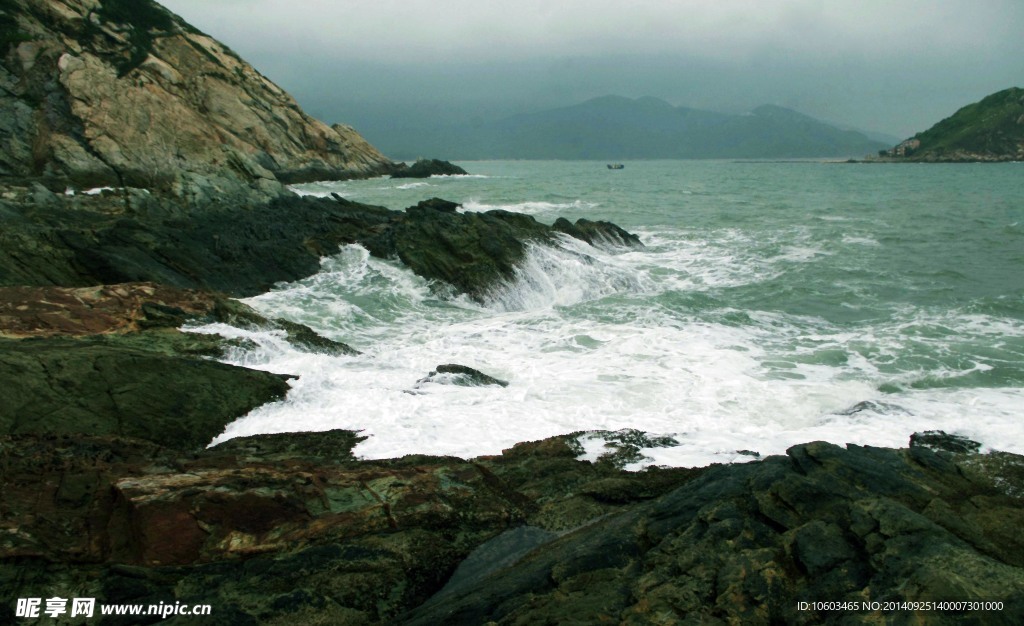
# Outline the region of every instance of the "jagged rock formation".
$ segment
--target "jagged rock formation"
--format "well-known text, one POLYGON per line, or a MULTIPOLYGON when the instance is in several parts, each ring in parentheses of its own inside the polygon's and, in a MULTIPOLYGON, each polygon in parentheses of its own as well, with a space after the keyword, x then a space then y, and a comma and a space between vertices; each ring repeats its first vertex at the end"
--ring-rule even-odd
POLYGON ((1015 87, 988 96, 980 101, 961 108, 955 114, 896 146, 880 153, 881 160, 924 162, 992 162, 1024 160, 1024 89, 1015 87))
POLYGON ((607 222, 577 221, 575 225, 562 218, 553 226, 542 224, 530 216, 498 210, 483 213, 457 212, 457 204, 434 198, 400 212, 337 198, 315 198, 284 194, 254 203, 240 211, 235 196, 214 197, 202 204, 134 189, 121 194, 77 195, 54 194, 39 186, 7 190, 0 199, 0 212, 6 223, 0 234, 0 285, 77 286, 147 281, 180 287, 212 289, 236 296, 250 296, 268 290, 275 282, 295 280, 317 272, 322 257, 336 253, 341 244, 360 243, 378 258, 398 258, 418 275, 483 300, 494 286, 513 279, 531 241, 546 242, 561 232, 589 242, 629 246, 642 246, 637 237, 607 222), (281 229, 281 215, 288 215, 288 228, 281 229))
POLYGON ((299 181, 317 179, 362 177, 390 172, 395 166, 349 126, 330 127, 304 114, 294 99, 219 42, 202 33, 151 0, 1 0, 0 11, 0 125, 0 176, 65 180, 81 186, 124 185, 152 188, 170 187, 178 171, 220 175, 230 171, 245 180, 299 181))

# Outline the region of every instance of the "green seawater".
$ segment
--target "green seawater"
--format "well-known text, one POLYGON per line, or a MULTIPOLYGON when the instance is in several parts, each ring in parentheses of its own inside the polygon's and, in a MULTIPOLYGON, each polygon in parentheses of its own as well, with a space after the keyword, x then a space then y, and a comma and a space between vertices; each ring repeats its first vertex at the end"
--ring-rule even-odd
MULTIPOLYGON (((494 161, 460 163, 472 176, 406 180, 375 179, 297 186, 301 193, 332 194, 397 210, 434 196, 460 203, 465 211, 504 209, 528 213, 547 224, 559 217, 610 220, 641 236, 644 251, 603 250, 593 256, 568 242, 558 257, 538 252, 514 284, 486 307, 435 298, 396 264, 379 263, 349 250, 326 264, 322 275, 253 300, 256 306, 297 319, 376 354, 379 379, 411 362, 421 369, 443 350, 512 382, 514 392, 474 399, 485 411, 537 417, 537 424, 558 422, 557 430, 631 427, 676 437, 719 454, 762 444, 765 452, 815 438, 899 446, 914 429, 943 428, 985 440, 986 445, 1024 452, 1024 164, 856 164, 820 162, 638 161, 612 171, 599 162, 494 161), (545 385, 549 379, 562 379, 565 392, 545 385)), ((420 421, 460 412, 454 395, 435 407, 398 403, 391 410, 416 412, 420 421)), ((406 451, 422 440, 425 452, 445 447, 415 432, 406 446, 380 444, 381 453, 406 451)), ((464 454, 477 448, 456 446, 451 450, 464 454)))

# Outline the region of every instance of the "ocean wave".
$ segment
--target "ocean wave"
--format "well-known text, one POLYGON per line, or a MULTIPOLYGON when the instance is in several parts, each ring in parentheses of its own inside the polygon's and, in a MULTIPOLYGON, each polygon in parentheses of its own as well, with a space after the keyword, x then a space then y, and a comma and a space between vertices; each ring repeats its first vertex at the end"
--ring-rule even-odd
POLYGON ((587 210, 599 207, 597 203, 580 200, 562 203, 541 201, 531 201, 503 204, 499 203, 491 204, 484 203, 471 199, 463 203, 461 209, 468 212, 483 212, 493 210, 502 210, 533 215, 537 214, 552 213, 569 210, 587 210))
POLYGON ((541 309, 556 306, 567 306, 622 293, 635 293, 651 288, 650 282, 636 264, 618 256, 604 248, 597 248, 569 236, 562 236, 556 240, 556 245, 529 244, 524 259, 516 269, 516 278, 493 287, 485 298, 486 307, 502 312, 541 309))

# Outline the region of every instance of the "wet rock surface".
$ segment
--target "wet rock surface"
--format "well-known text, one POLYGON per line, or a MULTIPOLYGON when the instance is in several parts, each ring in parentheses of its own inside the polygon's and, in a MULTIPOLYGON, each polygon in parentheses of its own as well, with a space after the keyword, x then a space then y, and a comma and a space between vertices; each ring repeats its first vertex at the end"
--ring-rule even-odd
POLYGON ((136 437, 184 450, 200 448, 224 430, 224 426, 262 404, 285 397, 289 377, 223 364, 212 359, 237 344, 214 335, 188 333, 177 330, 184 322, 226 322, 240 327, 281 332, 300 349, 345 356, 357 353, 347 345, 321 337, 307 327, 282 320, 267 320, 246 305, 217 294, 144 283, 134 283, 83 288, 27 287, 0 288, 0 375, 9 390, 0 396, 0 432, 7 434, 82 434, 136 437))
POLYGON ((439 365, 425 377, 417 382, 417 387, 427 383, 448 384, 459 386, 492 386, 507 387, 509 382, 495 378, 468 366, 453 364, 439 365))
MULTIPOLYGON (((508 459, 471 460, 418 456, 386 461, 357 461, 350 452, 361 437, 346 431, 249 437, 189 455, 138 439, 83 436, 17 436, 0 438, 4 484, 9 486, 0 523, 0 592, 29 594, 41 584, 119 602, 184 601, 216 605, 215 613, 235 616, 233 623, 277 623, 314 618, 326 623, 394 623, 400 613, 419 605, 443 587, 460 562, 480 544, 528 520, 543 507, 504 478, 508 459)), ((571 456, 549 455, 543 445, 514 455, 531 465, 533 488, 554 484, 553 499, 561 499, 564 486, 620 474, 614 467, 579 464, 571 456)), ((689 479, 690 472, 675 472, 675 484, 689 479)), ((591 517, 612 510, 597 506, 591 517)))
POLYGON ((893 618, 931 623, 1013 623, 1024 610, 1024 572, 1021 568, 1022 542, 1000 543, 1007 524, 1022 515, 1022 501, 993 486, 992 476, 968 478, 961 473, 958 457, 938 454, 923 448, 895 450, 817 443, 793 447, 786 457, 770 457, 762 462, 710 468, 695 480, 653 500, 593 522, 545 544, 517 562, 446 595, 443 602, 427 604, 403 616, 403 623, 527 624, 532 623, 860 623, 893 618), (921 611, 851 612, 798 611, 797 602, 824 597, 834 601, 998 599, 1004 603, 1003 611, 986 613, 921 611))
POLYGON ((1024 517, 1024 501, 999 485, 1020 473, 1023 459, 937 452, 921 447, 897 450, 813 443, 755 463, 699 469, 655 469, 629 474, 609 462, 580 462, 574 436, 517 445, 499 456, 471 460, 421 456, 361 462, 351 452, 362 436, 346 431, 245 437, 190 455, 136 438, 42 435, 0 437, 5 495, 0 523, 0 590, 9 597, 38 595, 50 588, 110 602, 211 604, 220 623, 454 624, 615 623, 856 623, 895 619, 937 623, 1013 623, 1024 607, 1024 544, 1016 531, 1024 517), (798 611, 797 602, 812 600, 994 600, 1004 602, 1001 613, 798 611))
MULTIPOLYGON (((336 198, 300 197, 288 194, 268 198, 239 190, 224 197, 205 197, 195 203, 181 196, 129 190, 95 196, 51 194, 50 203, 40 205, 28 190, 13 188, 0 197, 0 210, 5 216, 5 228, 0 234, 0 285, 16 286, 31 285, 83 286, 146 281, 178 287, 215 290, 239 297, 265 292, 277 282, 295 280, 317 272, 322 258, 336 253, 342 244, 361 243, 376 257, 400 260, 418 275, 480 300, 498 283, 512 280, 530 242, 548 242, 560 231, 529 216, 498 210, 481 213, 459 213, 456 204, 434 197, 402 212, 336 198)), ((623 241, 617 226, 595 222, 590 232, 610 232, 602 241, 623 241)))

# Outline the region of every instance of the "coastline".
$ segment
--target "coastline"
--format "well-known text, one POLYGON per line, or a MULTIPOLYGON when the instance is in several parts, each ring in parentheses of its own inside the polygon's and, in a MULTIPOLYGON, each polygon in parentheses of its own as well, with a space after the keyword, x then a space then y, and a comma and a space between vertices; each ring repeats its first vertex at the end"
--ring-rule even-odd
MULTIPOLYGON (((519 444, 496 456, 467 459, 415 455, 373 462, 352 457, 359 432, 296 433, 238 438, 204 450, 205 443, 237 415, 285 391, 280 377, 208 361, 231 343, 176 330, 187 320, 228 320, 236 325, 279 327, 311 351, 345 354, 349 347, 317 337, 310 329, 263 318, 246 306, 209 291, 137 283, 72 288, 22 287, 2 288, 0 360, 21 389, 33 391, 3 412, 20 416, 0 439, 6 496, 0 562, 5 594, 19 598, 45 586, 111 603, 208 605, 230 623, 282 623, 314 618, 344 624, 505 622, 610 617, 648 624, 667 610, 707 619, 833 621, 845 613, 799 607, 808 597, 855 601, 894 597, 908 602, 999 601, 1005 609, 985 615, 997 621, 1024 609, 1024 546, 1014 529, 1024 516, 1024 457, 1005 453, 977 454, 977 444, 939 433, 918 436, 903 450, 810 442, 747 464, 624 471, 648 442, 641 433, 619 435, 595 461, 581 460, 583 432, 519 444), (110 417, 109 426, 44 408, 77 397, 88 415, 110 417), (199 394, 211 380, 209 366, 229 376, 211 387, 230 399, 221 412, 199 394), (17 360, 19 353, 45 365, 40 369, 17 360), (50 405, 41 401, 49 385, 55 395, 50 405), (45 411, 38 417, 27 416, 28 405, 45 411)), ((321 226, 303 226, 298 206, 330 211, 343 228, 318 235, 330 241, 359 240, 366 228, 424 251, 419 231, 454 236, 463 228, 495 228, 514 239, 545 236, 546 228, 528 216, 499 212, 460 214, 436 198, 401 212, 336 199, 292 199, 290 235, 307 241, 321 226)), ((164 277, 171 268, 201 285, 226 269, 212 265, 210 279, 183 272, 181 264, 138 264, 138 254, 124 255, 126 220, 157 214, 161 202, 177 202, 156 194, 56 196, 35 188, 26 209, 31 213, 55 202, 72 203, 94 236, 108 224, 120 233, 119 257, 164 277)), ((240 268, 266 254, 243 238, 260 238, 258 205, 223 213, 241 242, 220 241, 240 268)), ((69 258, 55 242, 75 246, 68 223, 53 223, 60 240, 36 223, 30 230, 56 259, 69 258)), ((908 611, 937 623, 967 615, 908 611)), ((595 223, 583 221, 561 231, 584 238, 595 223)), ((265 279, 232 282, 238 293, 252 293, 265 279)), ((461 268, 456 273, 489 281, 499 274, 461 268)), ((429 254, 409 257, 414 268, 436 267, 429 254)), ((609 225, 602 231, 630 246, 630 235, 609 225)), ((271 250, 290 248, 289 239, 277 237, 271 250)), ((886 613, 861 610, 864 620, 886 613)))
MULTIPOLYGON (((226 351, 252 347, 243 339, 183 332, 184 325, 220 323, 270 332, 298 352, 343 359, 356 349, 299 323, 261 314, 238 300, 313 274, 342 245, 359 244, 374 258, 398 262, 431 285, 439 299, 456 293, 479 305, 494 286, 515 278, 529 248, 559 241, 626 252, 644 247, 639 236, 603 219, 557 217, 551 224, 504 208, 465 212, 446 198, 420 198, 400 211, 336 196, 300 197, 284 185, 309 180, 466 174, 445 161, 393 163, 346 125, 327 126, 304 113, 290 96, 221 44, 149 1, 10 0, 4 3, 3 128, 13 140, 0 146, 0 372, 9 392, 0 401, 0 622, 19 623, 30 603, 90 598, 104 606, 167 607, 209 607, 208 621, 175 611, 166 624, 291 624, 788 623, 920 621, 930 623, 1015 623, 1024 608, 1024 455, 979 452, 979 443, 941 432, 919 432, 898 449, 807 441, 778 454, 737 464, 625 470, 659 442, 636 430, 574 432, 509 446, 499 454, 466 458, 420 454, 368 461, 352 454, 366 433, 355 429, 256 435, 208 444, 238 417, 288 394, 295 377, 219 363, 226 351)), ((438 354, 433 375, 460 384, 501 386, 504 382, 438 354)), ((137 623, 133 615, 96 615, 99 624, 137 623)))

